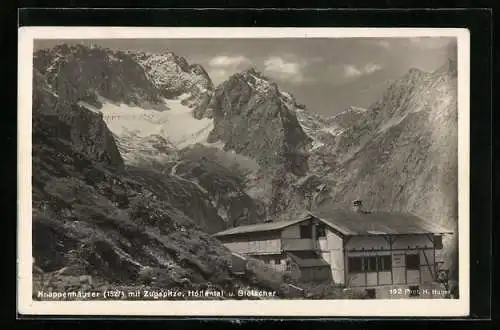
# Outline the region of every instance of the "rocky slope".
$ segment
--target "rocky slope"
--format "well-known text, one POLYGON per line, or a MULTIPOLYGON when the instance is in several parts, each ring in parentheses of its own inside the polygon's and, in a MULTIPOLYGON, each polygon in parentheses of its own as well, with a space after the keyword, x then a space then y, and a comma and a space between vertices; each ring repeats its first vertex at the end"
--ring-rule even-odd
MULTIPOLYGON (((340 115, 345 124, 346 115, 356 115, 331 142, 315 150, 310 159, 311 171, 326 180, 331 190, 329 201, 335 204, 346 204, 355 199, 362 199, 368 208, 382 210, 408 211, 430 220, 447 226, 453 229, 457 228, 458 207, 457 203, 458 130, 457 118, 456 62, 450 61, 434 72, 425 72, 418 69, 413 69, 392 84, 385 93, 382 98, 365 111, 347 112, 340 115)), ((456 235, 448 244, 448 250, 452 251, 457 244, 456 235)), ((340 120, 338 115, 334 120, 340 120)))
POLYGON ((175 167, 177 179, 202 183, 194 186, 202 193, 206 190, 211 205, 216 208, 219 216, 229 225, 252 223, 261 218, 279 214, 282 210, 279 195, 284 191, 288 191, 298 178, 307 174, 308 168, 307 154, 312 139, 305 134, 297 119, 297 113, 305 111, 305 107, 297 103, 292 95, 280 90, 276 84, 252 69, 235 75, 215 89, 209 77, 201 66, 188 64, 186 60, 168 51, 159 54, 113 51, 108 49, 61 45, 51 50, 38 51, 35 57, 35 67, 48 79, 48 88, 57 93, 70 89, 71 93, 63 93, 62 97, 97 115, 101 113, 115 140, 119 151, 126 165, 140 168, 147 167, 166 173, 175 167), (227 173, 232 173, 230 168, 236 157, 240 163, 251 163, 252 169, 245 174, 245 187, 233 186, 233 180, 227 180, 227 173), (213 165, 201 172, 192 168, 202 168, 201 164, 207 162, 199 157, 209 155, 213 165), (185 148, 196 145, 195 152, 180 152, 185 148), (214 180, 227 186, 212 184, 209 180, 214 180), (214 160, 214 152, 219 155, 214 160), (213 148, 223 149, 215 152, 213 148))
POLYGON ((212 148, 199 144, 180 150, 179 161, 171 168, 171 172, 191 181, 198 183, 210 198, 219 215, 226 223, 230 227, 261 222, 266 217, 266 206, 260 201, 251 197, 248 193, 247 188, 252 173, 258 170, 258 166, 254 160, 243 156, 223 151, 217 148, 212 148))
MULTIPOLYGON (((194 218, 212 225, 205 228, 209 232, 221 230, 221 218, 225 226, 237 224, 248 214, 248 221, 252 223, 260 212, 252 199, 236 186, 231 185, 235 182, 226 175, 231 172, 229 163, 223 162, 202 171, 193 170, 195 164, 205 162, 200 158, 203 154, 212 153, 208 147, 200 153, 214 124, 206 107, 213 93, 213 83, 200 65, 189 65, 185 59, 167 51, 158 54, 115 51, 96 47, 90 48, 79 45, 73 46, 61 45, 49 50, 38 51, 35 55, 35 69, 48 80, 44 87, 49 94, 53 93, 70 104, 75 103, 84 113, 101 117, 113 136, 125 166, 136 169, 148 168, 167 174, 189 186, 200 199, 198 207, 176 206, 182 207, 194 218), (195 150, 181 153, 181 149, 198 144, 195 150), (145 100, 154 100, 156 107, 151 108, 145 100), (238 206, 244 206, 241 211, 238 206)), ((225 154, 224 159, 235 158, 229 154, 225 154)), ((148 178, 154 183, 155 179, 148 174, 148 178)), ((216 150, 219 155, 226 153, 216 150)))
MULTIPOLYGON (((234 76, 218 87, 215 93, 214 130, 211 136, 224 141, 224 149, 256 158, 262 168, 273 170, 263 175, 261 171, 250 177, 247 191, 250 196, 268 205, 268 217, 288 219, 308 208, 328 203, 335 205, 349 205, 353 199, 362 199, 367 208, 394 211, 407 211, 457 230, 457 154, 458 146, 457 117, 456 62, 450 61, 433 72, 426 72, 413 68, 405 75, 391 84, 381 98, 366 109, 351 107, 334 116, 326 117, 311 113, 296 103, 293 97, 268 80, 252 70, 234 76), (303 156, 304 165, 298 172, 289 167, 274 168, 266 157, 276 144, 258 144, 272 132, 282 132, 279 126, 268 117, 278 107, 289 116, 296 148, 303 156), (301 128, 295 129, 297 122, 301 128)), ((453 254, 457 244, 456 235, 445 241, 446 255, 453 254)), ((456 254, 446 266, 454 269, 456 254)), ((278 142, 283 140, 281 136, 271 134, 278 142)))
POLYGON ((270 81, 253 69, 233 75, 226 81, 217 87, 212 98, 209 108, 213 113, 214 127, 209 136, 209 142, 222 141, 224 150, 230 150, 256 159, 260 165, 266 168, 282 167, 296 175, 304 175, 307 171, 307 151, 310 140, 303 131, 294 113, 290 111, 288 103, 293 101, 284 97, 276 84, 270 81))
POLYGON ((111 281, 135 281, 140 271, 146 267, 166 267, 172 271, 172 282, 184 277, 191 281, 211 281, 211 277, 229 276, 226 262, 230 253, 206 233, 225 229, 225 224, 205 196, 190 184, 154 170, 125 167, 114 141, 101 116, 59 97, 48 87, 41 74, 35 73, 33 119, 33 249, 35 266, 48 273, 63 268, 65 274, 89 274, 111 281))
POLYGON ((50 49, 39 50, 34 55, 34 68, 45 76, 49 88, 64 99, 73 102, 83 101, 97 108, 102 106, 99 96, 113 102, 123 103, 149 109, 165 110, 165 106, 160 92, 147 77, 142 67, 127 54, 121 51, 113 51, 96 47, 91 48, 80 45, 70 46, 63 44, 50 49))
POLYGON ((118 51, 97 47, 88 47, 81 45, 70 46, 63 44, 50 49, 39 50, 34 55, 34 66, 37 71, 44 75, 49 89, 69 102, 76 103, 96 113, 102 113, 118 144, 119 149, 127 164, 139 165, 144 164, 156 165, 171 159, 172 147, 177 148, 204 141, 213 125, 205 111, 214 89, 210 79, 202 67, 196 64, 188 64, 186 60, 168 51, 157 54, 127 51, 118 51))
MULTIPOLYGON (((33 257, 33 300, 54 300, 49 293, 78 292, 120 290, 124 293, 113 299, 165 300, 202 299, 259 299, 251 297, 226 296, 242 289, 276 291, 276 298, 293 297, 294 293, 287 290, 284 274, 276 272, 260 262, 248 262, 243 274, 235 275, 230 268, 231 253, 207 233, 223 229, 217 227, 218 216, 215 209, 210 207, 210 201, 196 184, 179 176, 176 170, 169 174, 146 168, 125 166, 112 137, 103 120, 101 115, 60 98, 49 88, 43 76, 35 71, 33 114, 33 215, 32 219, 33 257), (225 292, 225 297, 211 295, 193 298, 186 296, 164 297, 168 290, 183 292, 190 290, 213 290, 225 292), (128 293, 139 291, 141 296, 129 296, 128 293), (142 295, 147 291, 161 296, 142 295)), ((240 177, 225 176, 238 188, 240 177)), ((344 298, 339 287, 331 291, 338 298, 344 298)), ((87 299, 76 296, 74 300, 87 299)), ((219 189, 225 183, 218 183, 219 189)))
POLYGON ((184 94, 189 94, 189 97, 183 100, 184 104, 193 109, 194 116, 199 119, 206 115, 205 110, 211 98, 214 88, 212 81, 202 66, 195 64, 188 64, 185 58, 178 56, 170 51, 166 51, 159 54, 140 52, 128 52, 143 68, 153 83, 161 92, 165 98, 170 99, 178 97, 184 94))
POLYGON ((307 127, 300 125, 298 118, 299 112, 306 112, 305 106, 298 104, 292 95, 280 89, 278 85, 252 68, 232 76, 216 88, 208 109, 213 115, 214 125, 207 142, 219 145, 223 151, 246 157, 255 161, 259 167, 247 175, 245 191, 256 203, 262 206, 258 211, 260 221, 269 218, 276 219, 287 216, 291 208, 303 210, 308 201, 303 196, 311 192, 297 187, 297 180, 308 175, 308 157, 313 139, 305 133, 307 127), (266 210, 261 212, 262 207, 266 210))
POLYGON ((335 162, 330 169, 339 171, 329 175, 335 182, 337 198, 346 201, 362 196, 371 207, 380 208, 386 205, 397 208, 409 207, 411 209, 427 210, 425 214, 440 214, 440 218, 431 218, 436 221, 442 221, 449 215, 449 220, 455 219, 450 209, 455 209, 457 168, 457 116, 456 73, 452 70, 439 70, 430 73, 412 69, 389 88, 380 101, 376 102, 339 136, 332 150, 336 156, 335 162), (396 189, 390 186, 396 182, 402 188, 396 189), (451 200, 442 200, 448 195, 451 200))
MULTIPOLYGON (((85 67, 88 63, 75 64, 74 51, 82 58, 79 47, 60 47, 50 52, 43 52, 36 54, 61 54, 62 49, 67 56, 59 59, 61 66, 54 72, 46 65, 38 61, 33 73, 33 238, 33 257, 34 299, 38 290, 57 291, 115 288, 128 289, 223 289, 231 293, 240 288, 277 290, 282 295, 280 275, 257 265, 244 274, 235 276, 229 269, 230 252, 209 235, 244 217, 250 218, 248 210, 241 213, 241 206, 247 204, 252 208, 254 203, 242 190, 241 168, 226 160, 225 167, 218 163, 211 166, 196 166, 198 152, 182 153, 162 135, 154 134, 139 138, 128 135, 133 141, 120 140, 128 146, 142 146, 154 154, 153 147, 169 155, 171 162, 160 162, 147 167, 128 164, 119 152, 124 146, 116 143, 117 127, 106 123, 106 112, 102 110, 110 99, 129 110, 143 106, 142 100, 152 100, 152 97, 136 98, 121 98, 133 87, 123 86, 115 90, 100 89, 79 80, 66 87, 73 71, 64 68, 75 65, 85 67), (227 198, 237 199, 241 202, 237 205, 227 198), (219 211, 228 208, 224 214, 219 211)), ((124 78, 107 76, 105 84, 115 86, 124 78)), ((99 75, 99 70, 107 70, 105 65, 85 74, 90 78, 99 75)), ((142 87, 151 88, 147 79, 142 87)), ((157 90, 154 85, 150 92, 154 96, 157 90)), ((123 153, 130 156, 134 151, 123 153)))
POLYGON ((55 269, 65 264, 78 243, 90 241, 88 252, 104 262, 94 268, 111 272, 117 267, 136 276, 141 266, 163 267, 166 263, 181 275, 190 262, 179 258, 175 245, 180 244, 181 254, 199 266, 194 272, 211 281, 216 272, 229 276, 219 258, 227 258, 227 252, 206 235, 226 227, 258 222, 268 218, 289 219, 309 208, 328 203, 338 205, 362 198, 367 208, 412 212, 422 217, 457 228, 457 130, 456 63, 451 61, 432 73, 413 69, 392 84, 381 98, 367 109, 351 107, 336 116, 328 117, 313 114, 275 83, 253 69, 236 74, 215 88, 205 71, 170 52, 158 54, 111 51, 107 49, 63 46, 35 53, 34 131, 34 170, 38 173, 34 179, 34 208, 38 237, 55 234, 53 242, 74 242, 58 247, 49 244, 37 258, 42 269, 55 269), (129 230, 136 233, 138 242, 123 234, 129 230), (57 265, 47 266, 55 259, 57 265))

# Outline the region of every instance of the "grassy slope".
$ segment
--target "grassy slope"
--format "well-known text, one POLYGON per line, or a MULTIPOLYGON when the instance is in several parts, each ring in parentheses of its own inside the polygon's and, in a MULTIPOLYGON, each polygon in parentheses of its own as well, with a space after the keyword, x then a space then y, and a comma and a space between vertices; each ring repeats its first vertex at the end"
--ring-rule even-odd
POLYGON ((130 291, 140 289, 156 290, 179 289, 190 290, 214 288, 230 292, 242 288, 252 288, 273 290, 283 294, 281 275, 261 264, 255 264, 242 276, 234 276, 229 268, 230 252, 206 232, 207 228, 217 228, 211 221, 217 221, 209 204, 195 187, 168 174, 142 168, 129 168, 122 166, 119 160, 101 156, 114 151, 116 147, 109 143, 99 143, 99 137, 107 136, 99 116, 89 116, 89 124, 84 130, 62 115, 81 117, 90 115, 82 109, 59 107, 59 113, 49 113, 45 107, 49 106, 43 92, 34 110, 33 155, 33 279, 34 298, 39 290, 49 291, 98 290, 113 288, 130 291), (194 200, 200 205, 193 207, 194 200), (100 149, 104 146, 110 150, 100 149))
MULTIPOLYGON (((228 269, 224 266, 229 252, 209 235, 196 223, 173 205, 169 199, 157 194, 142 182, 125 172, 117 173, 103 165, 89 161, 85 156, 74 151, 67 142, 44 133, 44 128, 49 129, 51 125, 65 126, 55 118, 42 116, 34 136, 33 157, 34 178, 33 185, 33 208, 34 256, 39 267, 47 271, 53 271, 66 266, 74 267, 77 274, 95 274, 111 281, 133 282, 142 266, 169 267, 194 281, 203 282, 228 274, 228 269), (191 274, 184 274, 188 270, 192 270, 191 274)), ((176 190, 168 185, 169 181, 159 181, 158 186, 163 184, 172 192, 176 190)), ((170 194, 170 198, 184 199, 184 196, 170 194)))
MULTIPOLYGON (((191 290, 211 288, 233 292, 240 288, 253 288, 277 291, 280 296, 287 296, 284 286, 286 274, 276 272, 261 262, 253 260, 247 265, 246 273, 241 276, 234 276, 228 267, 230 253, 188 216, 172 205, 195 195, 192 188, 170 178, 162 180, 157 172, 147 175, 147 170, 135 168, 118 172, 105 165, 94 162, 71 148, 71 144, 49 134, 57 126, 65 126, 57 118, 37 115, 33 149, 33 164, 35 176, 33 186, 33 251, 36 262, 34 269, 34 295, 39 291, 101 290, 115 288, 127 291, 143 290, 158 291, 170 289, 191 290), (92 281, 87 281, 87 275, 91 276, 92 281)), ((318 285, 308 285, 308 298, 347 298, 338 287, 320 290, 318 285)))

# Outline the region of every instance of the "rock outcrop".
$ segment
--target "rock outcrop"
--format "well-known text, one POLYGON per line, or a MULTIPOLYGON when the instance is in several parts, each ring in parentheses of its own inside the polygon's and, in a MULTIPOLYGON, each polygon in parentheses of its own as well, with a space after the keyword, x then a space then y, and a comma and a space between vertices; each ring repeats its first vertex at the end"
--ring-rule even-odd
POLYGON ((283 166, 288 171, 296 175, 303 175, 308 171, 307 158, 307 151, 310 139, 303 131, 294 113, 290 111, 278 86, 253 69, 233 75, 226 81, 217 87, 209 107, 213 114, 214 122, 214 127, 209 137, 209 142, 222 141, 224 150, 230 150, 256 159, 260 165, 266 168, 273 168, 277 166, 283 166))
MULTIPOLYGON (((330 143, 326 143, 312 153, 310 165, 312 171, 325 179, 332 191, 329 201, 337 205, 347 204, 356 199, 362 199, 368 208, 382 210, 411 212, 421 217, 456 230, 458 221, 458 123, 456 63, 450 62, 433 72, 425 72, 418 69, 412 69, 390 86, 381 99, 370 106, 367 110, 355 112, 355 118, 346 125, 339 118, 345 119, 348 112, 338 115, 331 119, 338 120, 342 130, 330 143)), ((448 243, 448 251, 453 251, 456 245, 457 234, 448 243)))
POLYGON ((170 99, 179 97, 186 94, 187 96, 182 103, 193 109, 193 114, 198 120, 206 115, 205 110, 213 94, 214 86, 209 76, 202 66, 198 64, 188 64, 185 58, 178 56, 170 51, 165 51, 160 53, 128 52, 144 69, 149 78, 165 98, 170 99))
POLYGON ((143 68, 128 54, 122 51, 114 51, 97 47, 86 47, 82 45, 76 45, 70 46, 63 44, 50 49, 44 49, 37 51, 34 55, 34 68, 45 76, 49 88, 58 95, 69 102, 75 103, 83 101, 97 108, 101 107, 100 96, 115 103, 123 103, 148 109, 164 110, 165 106, 160 93, 146 75, 143 68))
MULTIPOLYGON (((193 288, 202 284, 224 285, 234 282, 227 264, 231 253, 208 233, 224 229, 226 225, 208 199, 198 188, 189 183, 153 169, 129 168, 124 164, 112 135, 104 122, 101 114, 80 106, 73 99, 58 95, 46 82, 42 74, 35 71, 34 76, 35 81, 33 97, 33 240, 34 272, 68 277, 93 276, 103 283, 126 285, 141 285, 140 273, 146 267, 161 268, 168 276, 169 285, 189 285, 193 288)), ((46 284, 37 282, 42 288, 46 284)))
MULTIPOLYGON (((170 275, 162 279, 174 285, 208 282, 223 286, 234 280, 227 267, 230 253, 208 234, 225 228, 272 219, 289 219, 309 208, 330 203, 340 206, 359 198, 370 209, 408 212, 457 229, 457 154, 458 150, 456 76, 456 62, 450 61, 432 73, 413 69, 392 84, 381 98, 366 109, 351 107, 331 118, 314 114, 265 76, 253 69, 235 74, 216 88, 203 68, 169 51, 158 54, 116 51, 94 47, 60 45, 52 49, 36 51, 34 59, 33 125, 33 227, 35 266, 43 272, 52 272, 64 267, 68 276, 93 275, 105 280, 137 283, 146 269, 166 269, 170 275)), ((452 248, 456 241, 446 243, 452 248)))

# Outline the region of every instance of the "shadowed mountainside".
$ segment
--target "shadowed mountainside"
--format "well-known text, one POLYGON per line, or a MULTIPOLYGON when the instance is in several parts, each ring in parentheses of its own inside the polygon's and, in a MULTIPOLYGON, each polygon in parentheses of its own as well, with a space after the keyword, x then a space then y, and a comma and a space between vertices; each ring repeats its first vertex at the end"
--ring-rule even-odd
POLYGON ((130 168, 124 165, 112 136, 103 121, 101 115, 67 101, 51 91, 42 75, 35 72, 33 120, 33 257, 34 295, 40 289, 58 291, 89 288, 100 289, 112 286, 131 289, 146 288, 224 289, 229 292, 242 288, 258 288, 279 289, 258 277, 247 278, 233 275, 229 268, 230 252, 207 233, 224 229, 225 224, 207 198, 196 187, 173 176, 150 169, 130 168))

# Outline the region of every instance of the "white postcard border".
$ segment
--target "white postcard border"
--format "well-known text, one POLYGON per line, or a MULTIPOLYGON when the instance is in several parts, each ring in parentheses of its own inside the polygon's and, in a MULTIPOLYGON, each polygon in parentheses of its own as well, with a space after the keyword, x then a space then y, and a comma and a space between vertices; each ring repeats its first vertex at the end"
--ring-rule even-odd
POLYGON ((17 294, 18 313, 25 315, 112 315, 135 316, 244 316, 309 317, 313 316, 340 317, 424 316, 429 317, 464 316, 469 314, 470 268, 469 241, 469 134, 470 34, 467 29, 443 28, 236 28, 142 27, 23 27, 19 30, 18 59, 18 222, 17 294), (131 39, 248 38, 356 38, 361 37, 386 38, 417 37, 456 37, 458 48, 458 126, 459 138, 458 157, 459 221, 458 225, 459 255, 459 299, 439 299, 351 300, 300 300, 224 301, 32 301, 32 194, 31 190, 32 170, 31 148, 32 118, 32 85, 33 39, 131 39))

